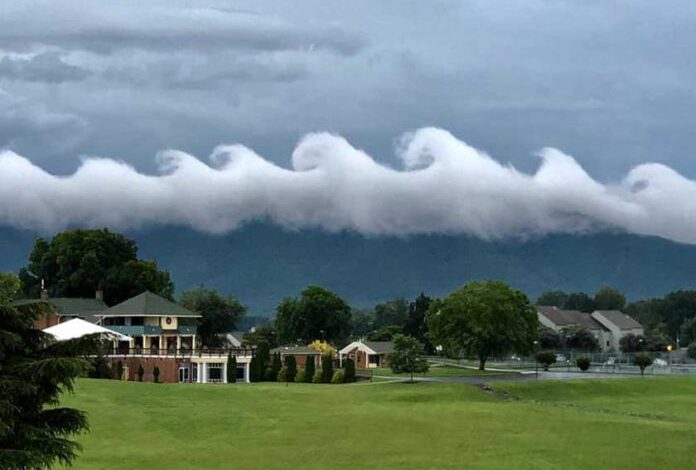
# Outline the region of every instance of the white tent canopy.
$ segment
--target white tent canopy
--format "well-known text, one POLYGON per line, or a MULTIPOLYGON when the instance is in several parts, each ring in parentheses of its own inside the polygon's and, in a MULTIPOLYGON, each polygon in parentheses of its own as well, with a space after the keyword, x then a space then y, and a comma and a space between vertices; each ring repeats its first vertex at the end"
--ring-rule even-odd
POLYGON ((129 341, 133 338, 78 318, 70 320, 42 330, 51 335, 58 341, 64 341, 92 334, 101 334, 107 339, 123 341, 129 341))

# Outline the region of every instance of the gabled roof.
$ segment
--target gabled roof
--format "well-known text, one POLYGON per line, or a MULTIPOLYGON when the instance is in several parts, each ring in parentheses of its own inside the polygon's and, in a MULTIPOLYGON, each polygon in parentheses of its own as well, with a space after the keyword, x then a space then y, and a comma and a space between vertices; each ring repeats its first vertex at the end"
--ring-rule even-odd
POLYGON ((290 355, 294 354, 315 355, 321 355, 321 351, 316 350, 308 346, 283 346, 272 349, 271 352, 274 353, 278 352, 282 354, 290 354, 290 355))
POLYGON ((58 298, 36 299, 30 299, 20 300, 13 302, 13 306, 33 305, 44 303, 51 305, 58 316, 88 316, 103 311, 109 307, 101 300, 94 298, 74 298, 60 297, 58 298))
POLYGON ((82 337, 87 335, 100 334, 105 338, 124 341, 131 341, 131 337, 86 321, 78 318, 70 320, 45 329, 43 331, 53 336, 58 341, 63 341, 82 337))
POLYGON ((340 354, 345 354, 357 348, 370 354, 390 354, 394 352, 393 342, 389 341, 354 341, 339 351, 340 354))
POLYGON ((617 327, 622 330, 643 329, 642 325, 634 319, 628 315, 620 311, 616 310, 599 310, 598 313, 599 313, 610 322, 617 326, 617 327))
POLYGON ((162 315, 181 317, 199 317, 201 316, 189 310, 178 304, 163 298, 151 292, 146 291, 134 297, 120 303, 98 314, 98 316, 108 317, 109 316, 164 316, 162 315))
POLYGON ((607 330, 607 328, 602 325, 591 316, 591 314, 582 312, 575 310, 564 310, 551 306, 538 306, 537 309, 540 314, 542 314, 558 327, 563 328, 573 326, 580 326, 592 330, 607 330))

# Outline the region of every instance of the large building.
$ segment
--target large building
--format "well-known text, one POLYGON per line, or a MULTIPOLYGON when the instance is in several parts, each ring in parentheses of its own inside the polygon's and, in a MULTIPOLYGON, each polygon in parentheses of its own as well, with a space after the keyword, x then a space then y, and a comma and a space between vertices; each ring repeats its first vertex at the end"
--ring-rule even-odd
POLYGON ((20 309, 27 307, 37 306, 41 308, 41 313, 35 323, 34 327, 38 329, 43 329, 54 326, 62 322, 76 318, 80 318, 87 321, 95 322, 94 315, 106 309, 107 305, 103 302, 98 294, 93 298, 68 298, 64 297, 56 298, 50 298, 44 289, 39 299, 26 299, 13 302, 13 306, 20 309))
POLYGON ((254 351, 248 348, 229 348, 213 349, 200 347, 196 324, 200 315, 150 292, 143 293, 96 314, 99 324, 109 329, 130 337, 131 341, 117 341, 107 355, 112 365, 122 362, 125 380, 137 380, 140 366, 144 371, 144 380, 152 381, 155 366, 159 368, 161 382, 202 383, 227 382, 227 363, 229 354, 235 355, 237 365, 237 379, 249 382, 249 365, 254 351))
POLYGON ((611 350, 619 351, 621 338, 629 334, 643 335, 643 327, 634 319, 619 311, 596 311, 590 314, 574 310, 565 310, 550 306, 537 306, 538 318, 541 325, 559 333, 570 327, 581 327, 586 329, 596 338, 602 352, 611 350))

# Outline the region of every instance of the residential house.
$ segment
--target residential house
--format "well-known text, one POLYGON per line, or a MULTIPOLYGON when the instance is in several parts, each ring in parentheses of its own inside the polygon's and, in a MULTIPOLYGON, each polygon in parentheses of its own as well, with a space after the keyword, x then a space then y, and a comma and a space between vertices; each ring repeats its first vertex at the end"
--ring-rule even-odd
POLYGON ((627 314, 617 310, 598 310, 591 314, 592 318, 601 324, 611 332, 611 347, 616 351, 620 350, 620 342, 622 338, 629 334, 638 335, 644 335, 644 330, 641 324, 627 314))
POLYGON ((602 352, 612 348, 612 335, 610 330, 601 323, 596 320, 591 314, 573 310, 564 310, 551 306, 538 306, 537 310, 539 322, 544 326, 559 333, 563 330, 570 327, 582 327, 587 329, 596 339, 602 352))
POLYGON ((130 341, 118 341, 107 355, 113 366, 120 360, 124 367, 127 380, 137 380, 137 370, 142 365, 148 380, 152 377, 155 365, 160 369, 160 382, 206 383, 226 382, 228 354, 235 355, 237 364, 237 377, 244 381, 249 381, 249 366, 253 353, 253 349, 237 348, 208 349, 199 347, 196 335, 196 320, 200 315, 187 309, 180 305, 149 292, 144 292, 139 295, 98 313, 99 324, 109 329, 131 337, 130 341))
POLYGON ((314 362, 316 368, 320 368, 321 358, 321 351, 319 351, 307 346, 283 346, 271 350, 271 354, 280 353, 281 359, 284 365, 285 357, 290 356, 294 356, 298 367, 305 368, 307 363, 310 361, 314 362))
POLYGON ((388 367, 389 363, 389 355, 394 352, 394 344, 390 341, 365 341, 359 340, 351 343, 339 351, 339 360, 341 365, 346 358, 350 358, 354 360, 357 369, 362 369, 382 367, 388 367))

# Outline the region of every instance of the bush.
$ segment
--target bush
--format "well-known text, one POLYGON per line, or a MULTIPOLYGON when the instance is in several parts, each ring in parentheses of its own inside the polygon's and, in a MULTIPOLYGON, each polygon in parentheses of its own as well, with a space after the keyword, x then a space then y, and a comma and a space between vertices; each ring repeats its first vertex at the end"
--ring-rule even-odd
POLYGON ((123 375, 124 369, 122 360, 118 360, 116 366, 115 375, 115 379, 117 380, 121 380, 123 375))
POLYGON ((542 351, 537 353, 536 358, 538 362, 542 365, 544 370, 548 371, 550 365, 556 363, 556 355, 554 351, 542 351))
POLYGON ((343 371, 339 370, 336 370, 333 375, 331 380, 331 384, 340 384, 344 383, 345 379, 345 375, 343 371))
POLYGON ((590 359, 586 357, 578 357, 576 360, 576 364, 579 369, 584 372, 588 370, 590 366, 590 359))
POLYGON ((302 383, 306 381, 305 372, 304 370, 299 370, 295 376, 294 382, 297 383, 302 383))
POLYGON ((237 379, 237 364, 236 357, 230 353, 228 359, 226 371, 227 381, 229 383, 236 383, 237 379))
POLYGON ((90 366, 88 372, 88 377, 92 378, 101 379, 108 379, 113 377, 113 373, 108 363, 108 362, 104 356, 98 356, 90 360, 90 366))
POLYGON ((282 367, 278 373, 277 378, 277 382, 288 382, 290 381, 288 368, 286 367, 282 367))
POLYGON ((159 383, 160 370, 158 366, 155 366, 153 370, 153 374, 154 380, 155 383, 159 383))
POLYGON ((289 355, 285 357, 285 367, 287 370, 286 375, 288 383, 295 381, 295 377, 297 374, 297 364, 296 359, 294 355, 289 355))
POLYGON ((274 375, 274 371, 271 367, 267 367, 264 372, 263 376, 263 380, 271 382, 272 381, 276 381, 279 370, 274 375))
POLYGON ((320 369, 318 370, 316 370, 313 377, 312 378, 312 383, 318 384, 316 383, 322 383, 322 376, 323 378, 322 370, 320 369))
POLYGON ((268 381, 276 381, 279 373, 282 367, 281 357, 279 352, 273 353, 271 364, 271 372, 268 378, 265 379, 268 381))
POLYGON ((692 342, 688 347, 687 353, 688 357, 692 359, 696 359, 696 342, 692 342))
POLYGON ((653 361, 652 357, 646 354, 636 354, 633 359, 633 363, 640 368, 641 375, 644 375, 644 371, 648 366, 652 365, 653 361))
POLYGON ((139 364, 137 372, 138 381, 141 382, 143 382, 144 373, 145 373, 144 369, 142 365, 143 364, 139 364))
POLYGON ((322 383, 331 383, 334 374, 333 361, 333 356, 330 354, 326 354, 322 356, 322 366, 321 370, 322 374, 322 383))
POLYGON ((307 361, 305 365, 304 378, 305 383, 312 383, 315 373, 315 360, 313 356, 307 356, 307 361))
POLYGON ((355 363, 353 359, 347 358, 344 362, 344 381, 347 383, 351 383, 356 381, 356 376, 355 363))

